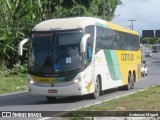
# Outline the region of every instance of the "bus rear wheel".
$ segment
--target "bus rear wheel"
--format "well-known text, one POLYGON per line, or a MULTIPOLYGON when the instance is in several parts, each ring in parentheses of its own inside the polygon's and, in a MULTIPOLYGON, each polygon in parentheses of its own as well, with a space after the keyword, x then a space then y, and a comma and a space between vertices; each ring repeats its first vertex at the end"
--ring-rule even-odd
POLYGON ((46 98, 48 101, 49 102, 54 102, 56 99, 56 97, 52 97, 46 96, 46 98))
POLYGON ((93 99, 97 99, 100 95, 100 81, 98 77, 96 79, 95 89, 94 93, 93 93, 89 96, 93 99))
POLYGON ((125 90, 129 90, 134 88, 134 80, 133 76, 129 73, 128 74, 128 83, 129 84, 125 85, 125 90))
POLYGON ((131 81, 131 89, 134 89, 134 85, 136 78, 135 72, 132 76, 131 81))

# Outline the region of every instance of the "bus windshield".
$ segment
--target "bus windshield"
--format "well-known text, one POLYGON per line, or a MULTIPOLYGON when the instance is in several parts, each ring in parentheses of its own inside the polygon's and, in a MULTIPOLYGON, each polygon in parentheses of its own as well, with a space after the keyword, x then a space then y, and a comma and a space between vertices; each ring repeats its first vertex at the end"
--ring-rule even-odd
POLYGON ((54 72, 65 72, 81 68, 82 62, 81 62, 82 60, 80 52, 80 41, 82 37, 82 34, 80 32, 74 31, 70 31, 72 32, 60 32, 56 33, 55 37, 56 39, 56 52, 55 52, 56 54, 54 66, 54 72))
POLYGON ((59 32, 61 31, 42 33, 33 33, 30 42, 29 57, 29 61, 28 66, 29 72, 43 74, 50 74, 55 73, 66 72, 81 68, 82 61, 80 51, 80 41, 82 37, 82 32, 79 30, 74 30, 76 31, 59 32))

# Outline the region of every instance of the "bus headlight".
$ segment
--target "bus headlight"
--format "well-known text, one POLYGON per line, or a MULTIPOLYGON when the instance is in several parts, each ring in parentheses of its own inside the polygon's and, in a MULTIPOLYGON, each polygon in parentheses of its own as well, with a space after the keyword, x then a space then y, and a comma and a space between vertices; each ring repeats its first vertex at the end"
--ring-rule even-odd
POLYGON ((74 83, 76 83, 80 81, 80 79, 77 79, 73 80, 74 83))
POLYGON ((79 74, 74 78, 75 79, 70 82, 75 83, 79 82, 86 77, 86 74, 79 74))
POLYGON ((69 82, 72 83, 77 83, 81 81, 81 79, 80 78, 76 78, 73 80, 69 82))
POLYGON ((28 75, 28 81, 30 84, 34 84, 35 82, 34 81, 30 75, 28 75))

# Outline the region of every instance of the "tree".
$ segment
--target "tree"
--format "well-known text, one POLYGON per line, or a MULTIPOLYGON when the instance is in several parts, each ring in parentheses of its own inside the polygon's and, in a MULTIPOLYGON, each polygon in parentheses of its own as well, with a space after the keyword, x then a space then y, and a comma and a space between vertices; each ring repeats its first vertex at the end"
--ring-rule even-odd
POLYGON ((141 43, 144 44, 156 44, 157 42, 157 38, 151 37, 145 37, 141 38, 141 43))
POLYGON ((33 27, 34 24, 41 21, 42 19, 42 10, 40 0, 34 0, 36 1, 28 0, 29 1, 23 0, 1 0, 0 2, 2 9, 1 7, 0 14, 1 14, 0 19, 0 42, 0 60, 2 65, 4 65, 7 63, 9 66, 10 64, 8 63, 13 63, 17 62, 18 58, 16 57, 17 55, 17 49, 18 44, 21 39, 29 36, 30 31, 31 27, 33 27))
POLYGON ((96 17, 103 18, 110 21, 114 14, 114 12, 117 6, 118 5, 122 4, 120 0, 80 0, 82 1, 78 0, 43 0, 42 4, 44 13, 45 13, 45 19, 55 18, 68 17, 85 16, 91 16, 96 17))
POLYGON ((160 37, 157 38, 157 43, 160 44, 160 37))
POLYGON ((119 5, 123 3, 119 0, 102 0, 99 6, 99 14, 97 15, 102 16, 103 16, 103 18, 107 20, 111 20, 114 15, 114 13, 116 9, 117 5, 119 5))
POLYGON ((0 0, 1 9, 0 10, 0 64, 5 65, 7 65, 11 68, 14 63, 18 62, 17 48, 19 43, 22 39, 30 36, 30 32, 34 25, 44 20, 54 18, 70 17, 83 16, 90 16, 102 18, 104 13, 105 18, 103 19, 109 20, 112 18, 117 5, 121 4, 121 0, 26 0, 0 0))

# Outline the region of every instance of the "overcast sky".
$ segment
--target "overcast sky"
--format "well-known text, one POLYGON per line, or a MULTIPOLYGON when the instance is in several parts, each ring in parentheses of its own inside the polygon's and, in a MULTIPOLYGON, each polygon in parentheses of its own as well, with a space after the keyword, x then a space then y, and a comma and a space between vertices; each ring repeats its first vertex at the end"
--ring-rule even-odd
POLYGON ((153 30, 160 29, 160 0, 120 0, 122 1, 122 5, 119 5, 116 10, 115 12, 115 16, 112 21, 113 22, 124 27, 129 28, 131 28, 128 26, 131 26, 131 22, 127 20, 136 19, 135 23, 134 21, 133 24, 134 28, 133 29, 140 33, 141 33, 142 30, 153 30))

